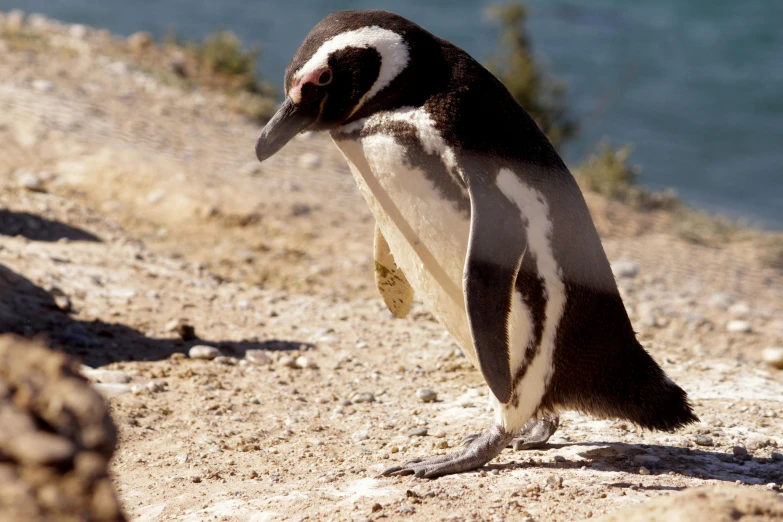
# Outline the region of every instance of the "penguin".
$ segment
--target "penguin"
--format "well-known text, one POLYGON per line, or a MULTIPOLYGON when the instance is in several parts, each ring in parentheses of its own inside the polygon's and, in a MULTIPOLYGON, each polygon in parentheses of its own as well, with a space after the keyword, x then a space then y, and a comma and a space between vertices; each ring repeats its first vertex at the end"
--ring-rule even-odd
POLYGON ((485 433, 467 438, 464 449, 442 456, 415 460, 386 470, 381 475, 433 478, 480 468, 509 446, 534 447, 545 442, 558 427, 559 411, 574 410, 601 418, 627 420, 645 429, 671 431, 698 420, 684 391, 669 378, 637 340, 588 208, 573 176, 541 130, 500 81, 464 51, 397 14, 379 10, 351 10, 332 13, 311 29, 284 73, 285 102, 260 133, 255 154, 263 163, 300 131, 327 131, 345 159, 375 219, 375 280, 386 305, 397 318, 406 316, 416 295, 460 345, 489 387, 495 418, 485 433))

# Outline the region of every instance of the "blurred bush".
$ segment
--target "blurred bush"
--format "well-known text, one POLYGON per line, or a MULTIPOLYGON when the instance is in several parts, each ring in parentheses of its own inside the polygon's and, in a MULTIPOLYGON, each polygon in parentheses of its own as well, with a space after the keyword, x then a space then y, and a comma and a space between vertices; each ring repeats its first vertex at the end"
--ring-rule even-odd
POLYGON ((490 17, 498 24, 500 33, 497 51, 488 59, 486 66, 508 89, 512 95, 533 118, 557 149, 575 135, 577 130, 576 121, 569 115, 564 102, 565 89, 561 83, 545 75, 533 55, 525 24, 527 16, 525 8, 520 2, 491 6, 489 12, 490 17))
POLYGON ((575 169, 575 175, 583 188, 601 194, 609 199, 625 203, 639 210, 676 210, 682 206, 681 201, 673 190, 666 190, 657 192, 648 191, 639 185, 640 167, 629 163, 632 150, 632 146, 628 145, 615 149, 607 140, 598 144, 597 151, 588 156, 586 160, 575 169))
POLYGON ((169 64, 171 69, 184 78, 213 89, 225 91, 230 95, 229 105, 231 109, 244 114, 256 121, 264 122, 271 117, 276 109, 275 90, 268 82, 259 79, 256 67, 261 50, 260 46, 256 45, 245 48, 240 38, 231 31, 220 29, 201 41, 186 41, 180 38, 175 31, 169 30, 164 39, 164 47, 170 56, 169 64))

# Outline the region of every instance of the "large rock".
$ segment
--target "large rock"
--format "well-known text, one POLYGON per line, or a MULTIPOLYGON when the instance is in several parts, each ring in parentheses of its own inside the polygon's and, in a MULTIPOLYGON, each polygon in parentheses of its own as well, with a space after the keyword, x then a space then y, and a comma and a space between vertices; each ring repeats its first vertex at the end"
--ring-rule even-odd
POLYGON ((689 489, 611 513, 595 520, 597 522, 687 522, 698 521, 721 522, 778 522, 783 520, 783 500, 779 494, 733 485, 720 485, 720 486, 689 489))
POLYGON ((121 522, 125 520, 108 473, 108 465, 117 441, 116 430, 103 399, 79 373, 79 366, 64 355, 47 349, 43 344, 12 335, 0 336, 0 520, 76 522, 86 520, 101 522, 121 522))

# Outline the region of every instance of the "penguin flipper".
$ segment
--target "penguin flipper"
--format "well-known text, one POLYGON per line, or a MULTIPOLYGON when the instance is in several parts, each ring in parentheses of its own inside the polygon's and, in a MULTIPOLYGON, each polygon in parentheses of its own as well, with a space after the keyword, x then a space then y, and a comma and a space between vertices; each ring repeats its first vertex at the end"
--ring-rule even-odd
POLYGON ((515 283, 527 245, 526 226, 519 209, 501 193, 497 186, 488 182, 491 176, 481 177, 466 171, 466 176, 471 202, 471 221, 469 242, 463 277, 465 303, 475 350, 481 371, 488 385, 498 401, 505 404, 510 401, 512 393, 512 378, 510 366, 510 350, 509 329, 515 283))
POLYGON ((376 223, 374 242, 374 253, 375 277, 376 285, 386 305, 392 314, 398 318, 403 318, 411 311, 414 295, 414 291, 401 269, 397 266, 388 244, 376 223))

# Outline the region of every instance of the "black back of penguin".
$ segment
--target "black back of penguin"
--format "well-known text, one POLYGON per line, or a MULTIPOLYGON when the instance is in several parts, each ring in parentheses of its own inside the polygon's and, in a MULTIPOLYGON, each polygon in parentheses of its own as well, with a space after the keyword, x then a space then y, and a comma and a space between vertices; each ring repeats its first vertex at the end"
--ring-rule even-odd
MULTIPOLYGON (((434 121, 438 131, 456 152, 459 163, 484 172, 489 184, 502 169, 508 169, 546 198, 552 224, 551 243, 566 290, 566 304, 557 331, 553 363, 554 370, 542 403, 544 409, 575 409, 602 417, 627 419, 645 428, 671 430, 696 420, 684 391, 671 381, 638 342, 623 304, 607 259, 583 197, 573 177, 551 144, 532 119, 493 75, 461 49, 401 17, 384 11, 342 11, 329 16, 316 26, 289 66, 285 82, 317 47, 338 32, 373 25, 392 30, 403 36, 410 49, 410 59, 406 68, 383 90, 343 123, 349 123, 383 110, 409 106, 424 106, 434 121)), ((539 324, 545 313, 546 295, 533 258, 524 256, 516 286, 539 324)), ((356 53, 357 69, 372 59, 371 55, 356 53)))

